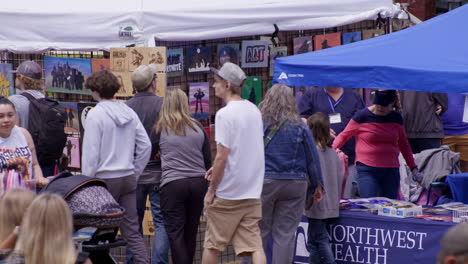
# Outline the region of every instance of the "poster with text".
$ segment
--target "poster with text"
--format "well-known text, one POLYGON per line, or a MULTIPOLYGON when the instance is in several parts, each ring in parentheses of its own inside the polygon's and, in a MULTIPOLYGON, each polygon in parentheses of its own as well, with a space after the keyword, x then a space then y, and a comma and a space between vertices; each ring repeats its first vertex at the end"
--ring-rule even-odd
POLYGON ((172 77, 181 76, 183 75, 184 66, 184 62, 183 49, 169 49, 167 52, 167 62, 166 71, 168 75, 168 77, 172 77))
POLYGON ((134 91, 131 79, 131 72, 113 72, 113 73, 117 78, 120 84, 120 88, 116 94, 116 96, 123 97, 128 97, 133 96, 136 92, 134 91))
POLYGON ((67 164, 69 168, 80 168, 80 141, 79 137, 76 137, 68 136, 67 139, 63 152, 64 155, 66 156, 68 160, 68 164, 67 164))
POLYGON ((240 51, 239 44, 219 44, 217 48, 219 48, 217 50, 218 68, 219 68, 226 62, 230 62, 239 65, 240 53, 240 51))
POLYGON ((347 44, 356 42, 362 40, 362 36, 361 32, 347 32, 342 34, 342 44, 347 44))
POLYGON ((14 94, 13 74, 12 73, 12 64, 7 64, 2 63, 1 65, 0 63, 0 95, 6 97, 7 97, 14 94))
POLYGON ((329 48, 341 45, 341 32, 336 32, 338 33, 332 33, 320 35, 315 35, 314 38, 314 49, 315 51, 329 48))
POLYGON ((77 103, 75 102, 59 102, 59 104, 65 108, 66 114, 67 120, 66 118, 65 128, 64 128, 66 133, 78 133, 80 132, 79 128, 78 111, 77 103))
POLYGON ((268 67, 268 60, 269 54, 268 41, 259 41, 253 40, 255 41, 242 41, 242 68, 259 68, 268 67))
POLYGON ((274 74, 274 67, 275 61, 277 58, 287 56, 287 47, 285 46, 283 47, 274 47, 271 49, 270 56, 270 67, 269 72, 270 76, 273 76, 274 74))
POLYGON ((149 48, 144 48, 148 50, 148 64, 155 64, 157 67, 157 71, 161 73, 165 73, 166 72, 167 62, 167 57, 166 53, 167 49, 166 47, 153 47, 149 48))
POLYGON ((110 59, 98 58, 94 58, 92 59, 91 60, 92 68, 92 72, 96 72, 104 70, 110 70, 110 59))
POLYGON ((110 51, 110 63, 111 71, 116 72, 127 72, 128 70, 128 49, 126 48, 111 48, 110 51))
POLYGON ((302 37, 298 37, 293 39, 293 51, 294 55, 299 54, 305 53, 309 52, 313 50, 312 36, 306 36, 302 37))
POLYGON ((262 78, 258 76, 250 76, 246 78, 244 85, 242 88, 242 98, 246 99, 255 104, 258 106, 259 104, 262 100, 262 78))
POLYGON ((385 34, 385 31, 382 29, 371 29, 369 30, 363 30, 362 33, 362 39, 364 40, 380 36, 385 34))
POLYGON ((83 87, 86 79, 92 72, 90 59, 86 59, 65 57, 60 57, 44 56, 45 83, 46 91, 49 92, 82 94, 91 94, 91 92, 83 87))
POLYGON ((190 74, 208 73, 210 71, 212 56, 211 51, 211 47, 197 47, 195 48, 187 48, 186 51, 186 58, 185 56, 187 67, 187 72, 190 74))
POLYGON ((201 120, 209 120, 209 82, 201 82, 199 83, 189 83, 189 103, 190 115, 204 124, 206 121, 201 120))

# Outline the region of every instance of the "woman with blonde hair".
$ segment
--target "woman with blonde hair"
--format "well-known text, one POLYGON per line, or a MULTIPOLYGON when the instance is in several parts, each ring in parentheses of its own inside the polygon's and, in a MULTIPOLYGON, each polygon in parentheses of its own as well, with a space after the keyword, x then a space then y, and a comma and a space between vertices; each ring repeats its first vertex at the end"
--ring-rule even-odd
POLYGON ((205 173, 211 166, 211 156, 208 136, 199 122, 189 116, 188 99, 184 92, 179 89, 170 89, 166 93, 160 114, 160 118, 156 126, 156 130, 160 135, 160 150, 162 167, 161 186, 160 184, 161 205, 166 229, 171 247, 172 258, 173 264, 191 264, 195 253, 196 239, 200 216, 203 208, 203 201, 208 185, 204 177, 205 173))
MULTIPOLYGON (((19 238, 15 248, 15 251, 10 258, 8 263, 45 264, 72 264, 77 263, 78 254, 75 249, 72 238, 73 230, 72 215, 65 201, 58 195, 49 193, 45 193, 36 197, 26 212, 21 227, 19 238)), ((91 263, 88 259, 86 263, 91 263)))
POLYGON ((291 88, 283 84, 275 84, 268 92, 259 107, 263 117, 264 125, 265 167, 265 175, 262 193, 262 219, 259 223, 264 246, 265 248, 271 235, 273 242, 271 259, 273 264, 292 263, 293 259, 295 234, 302 215, 307 193, 312 194, 314 201, 319 201, 321 197, 321 190, 322 180, 320 163, 314 139, 310 130, 300 118, 297 112, 295 99, 291 88))

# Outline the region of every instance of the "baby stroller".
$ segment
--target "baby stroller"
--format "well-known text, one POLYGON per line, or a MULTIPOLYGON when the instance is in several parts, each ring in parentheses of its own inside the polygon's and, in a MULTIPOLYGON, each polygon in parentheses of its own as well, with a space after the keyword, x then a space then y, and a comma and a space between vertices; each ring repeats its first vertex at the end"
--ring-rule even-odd
POLYGON ((93 263, 113 264, 117 263, 110 254, 110 249, 115 247, 126 246, 126 240, 117 237, 118 229, 125 212, 119 205, 108 191, 105 182, 96 178, 92 178, 82 175, 73 175, 66 171, 58 175, 50 181, 48 185, 43 188, 42 192, 50 192, 59 194, 63 197, 72 211, 75 230, 85 227, 91 227, 94 232, 89 240, 81 242, 80 246, 83 251, 89 253, 89 257, 93 263))

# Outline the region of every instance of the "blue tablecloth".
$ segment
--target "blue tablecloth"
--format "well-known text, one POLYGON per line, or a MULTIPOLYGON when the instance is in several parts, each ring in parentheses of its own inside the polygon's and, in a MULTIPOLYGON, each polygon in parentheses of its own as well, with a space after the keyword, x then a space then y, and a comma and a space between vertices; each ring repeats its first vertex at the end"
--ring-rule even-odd
MULTIPOLYGON (((440 249, 439 242, 443 235, 455 223, 431 221, 421 219, 409 218, 397 218, 375 215, 364 212, 360 212, 344 210, 340 212, 340 218, 334 219, 329 222, 328 228, 331 238, 333 251, 338 264, 351 263, 396 264, 431 264, 436 263, 437 255, 440 249)), ((298 228, 296 239, 296 245, 294 263, 308 263, 308 253, 306 248, 307 234, 307 219, 304 217, 298 228)))

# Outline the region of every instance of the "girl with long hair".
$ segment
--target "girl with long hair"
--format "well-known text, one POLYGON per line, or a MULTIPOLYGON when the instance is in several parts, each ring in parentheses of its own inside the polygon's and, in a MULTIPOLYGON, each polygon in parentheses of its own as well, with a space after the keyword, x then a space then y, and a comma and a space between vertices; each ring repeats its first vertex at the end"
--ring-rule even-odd
POLYGON ((188 100, 186 94, 179 89, 171 89, 166 92, 159 119, 155 129, 160 135, 160 149, 162 168, 161 187, 161 205, 166 229, 170 243, 173 263, 178 264, 191 264, 195 253, 196 236, 203 205, 203 201, 208 185, 204 177, 205 173, 211 166, 211 159, 209 139, 201 124, 189 116, 188 100))
POLYGON ((275 84, 267 93, 264 99, 259 106, 264 120, 265 158, 265 176, 262 194, 262 219, 259 224, 264 247, 266 247, 269 237, 272 236, 273 244, 271 260, 273 264, 292 263, 293 257, 295 233, 301 219, 303 211, 297 208, 303 208, 307 193, 313 194, 318 193, 315 197, 318 202, 321 198, 320 193, 322 184, 320 163, 312 133, 302 121, 297 113, 295 99, 291 88, 283 84, 275 84))

